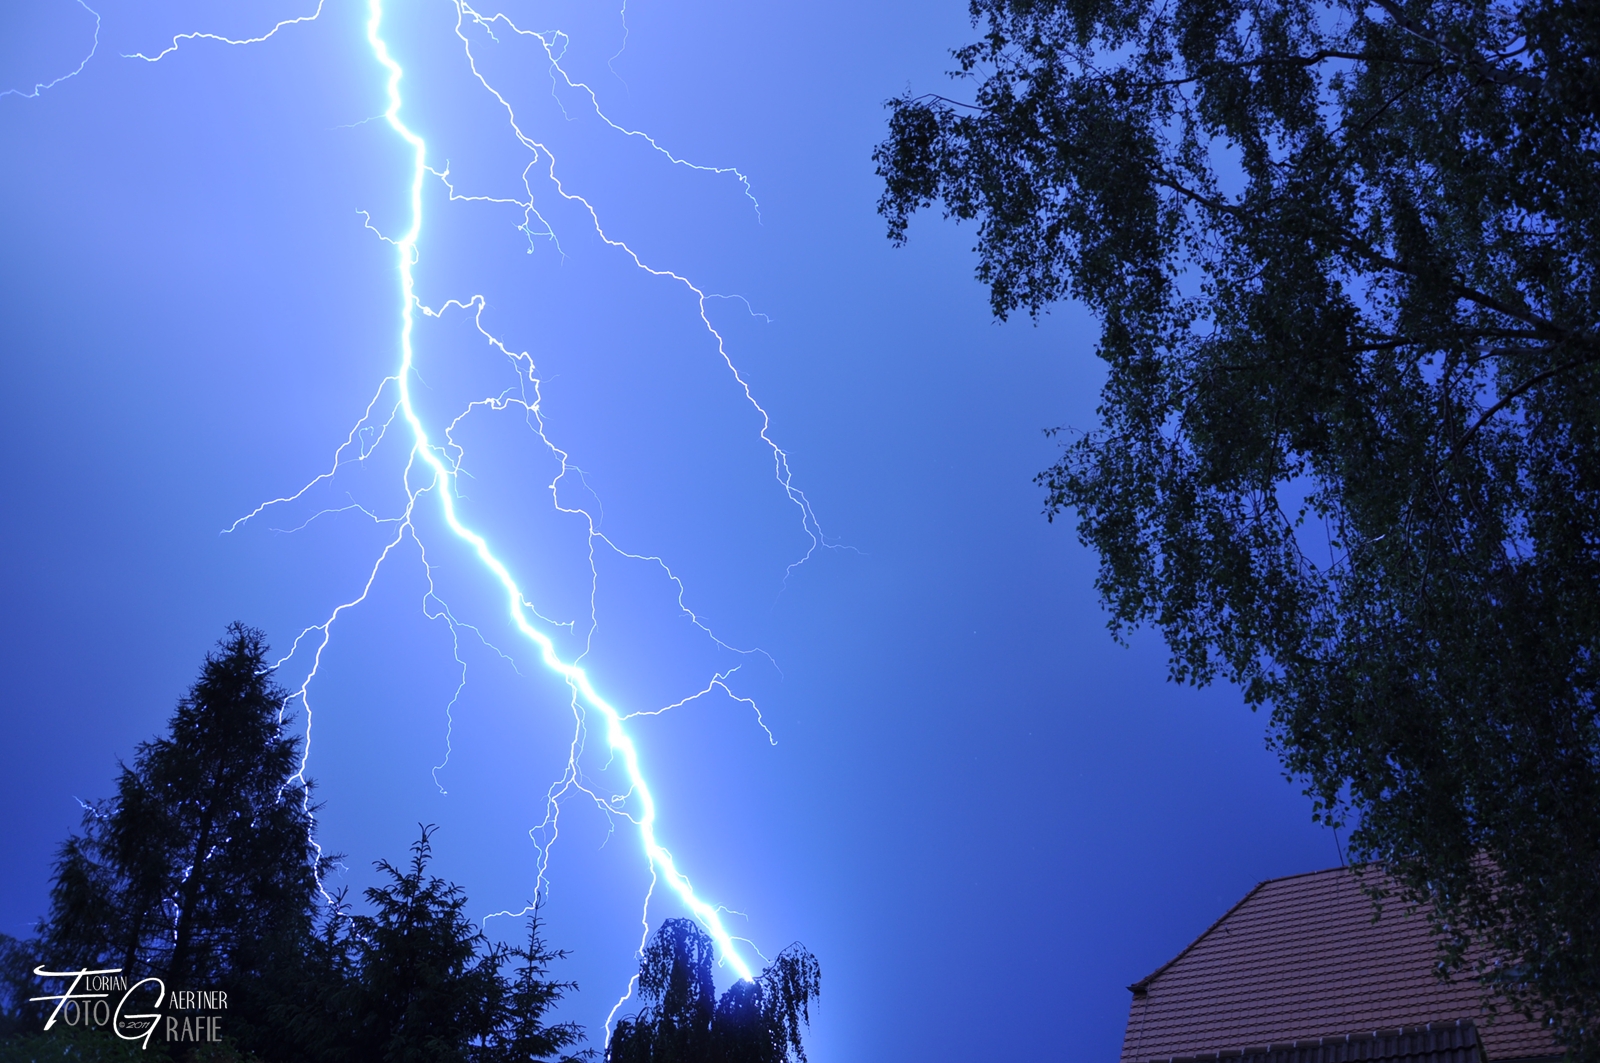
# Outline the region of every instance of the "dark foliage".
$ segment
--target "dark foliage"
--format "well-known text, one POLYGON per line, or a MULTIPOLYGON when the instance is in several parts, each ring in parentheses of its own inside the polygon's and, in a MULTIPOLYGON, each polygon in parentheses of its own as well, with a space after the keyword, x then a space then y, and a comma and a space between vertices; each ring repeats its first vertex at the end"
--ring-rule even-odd
POLYGON ((282 1013, 282 1028, 295 1042, 293 1056, 309 1061, 369 1061, 385 1063, 514 1063, 558 1058, 567 1061, 589 1058, 590 1051, 567 1052, 583 1040, 583 1029, 575 1024, 544 1025, 544 1016, 574 984, 547 980, 549 963, 565 955, 544 946, 536 916, 529 921, 527 946, 510 948, 492 943, 465 913, 466 897, 459 887, 427 873, 431 828, 425 828, 406 872, 383 860, 376 864, 388 881, 364 891, 373 913, 350 917, 338 912, 329 923, 316 950, 318 975, 299 1002, 282 1013), (513 960, 519 961, 511 978, 504 971, 513 960))
POLYGON ((529 921, 526 946, 493 944, 467 916, 461 889, 427 873, 431 831, 425 828, 406 872, 380 860, 385 882, 366 891, 371 914, 350 915, 340 899, 328 906, 317 883, 329 858, 317 857, 307 787, 298 777, 299 746, 283 732, 283 692, 272 683, 261 633, 234 624, 172 719, 168 736, 140 746, 133 766, 122 768, 116 800, 87 808, 82 834, 67 841, 56 864, 49 915, 36 942, 0 937, 0 1063, 14 1059, 115 1060, 176 1055, 192 1063, 517 1063, 587 1060, 581 1026, 546 1023, 544 1018, 574 984, 548 979, 549 965, 566 955, 544 945, 536 913, 529 921), (108 1032, 60 1025, 41 1033, 44 1011, 26 1000, 40 991, 33 967, 61 970, 103 966, 161 978, 168 989, 226 990, 223 1044, 140 1047, 108 1032))
POLYGON ((73 967, 101 964, 160 977, 168 988, 227 989, 233 1031, 249 1040, 250 1030, 261 1026, 278 982, 295 977, 312 927, 320 860, 312 843, 308 787, 298 778, 298 741, 285 733, 284 692, 273 683, 261 633, 235 623, 204 664, 200 676, 173 714, 167 736, 139 746, 133 765, 121 767, 116 799, 86 807, 82 833, 67 840, 58 857, 39 954, 43 962, 73 967))
POLYGON ((374 914, 352 917, 349 932, 360 976, 349 989, 353 997, 353 1058, 398 1063, 427 1060, 467 1060, 471 1043, 490 1033, 499 980, 495 953, 485 949, 482 932, 464 912, 466 899, 460 888, 425 873, 431 847, 426 829, 414 847, 409 873, 403 874, 386 860, 376 865, 391 881, 364 891, 374 914))
MULTIPOLYGON (((138 1043, 120 1039, 105 1031, 59 1026, 48 1033, 41 1033, 35 1028, 26 1033, 9 1036, 0 1041, 0 1063, 149 1063, 153 1053, 143 1051, 138 1043)), ((215 1055, 207 1055, 207 1063, 238 1063, 237 1055, 219 1058, 215 1055)), ((162 1058, 159 1049, 154 1058, 162 1058)))
POLYGON ((714 947, 710 938, 690 919, 665 920, 644 951, 638 981, 639 993, 651 1006, 617 1024, 606 1053, 610 1063, 806 1063, 802 1034, 809 1021, 809 1005, 820 991, 820 969, 814 957, 797 943, 784 951, 753 981, 738 981, 717 999, 713 978, 714 947))
POLYGON ((20 941, 8 935, 0 934, 0 1039, 12 1038, 38 1029, 41 1021, 37 1016, 38 1009, 26 999, 36 993, 37 980, 32 976, 32 970, 39 961, 36 941, 20 941))
POLYGON ((494 1034, 501 1059, 509 1063, 533 1060, 590 1060, 594 1055, 593 1049, 579 1048, 586 1036, 583 1027, 575 1023, 544 1025, 545 1016, 568 991, 577 991, 577 983, 570 981, 553 981, 548 977, 552 962, 566 957, 566 951, 547 948, 542 938, 537 910, 529 916, 527 945, 510 948, 505 954, 516 961, 513 977, 504 986, 498 997, 500 1003, 494 1034))
POLYGON ((1450 968, 1471 970, 1518 1009, 1555 1024, 1581 1059, 1600 1059, 1600 738, 1595 705, 1600 638, 1600 129, 1600 5, 1572 0, 974 0, 984 40, 956 51, 966 102, 911 96, 893 102, 889 138, 876 152, 891 236, 904 239, 909 215, 940 200, 949 215, 978 221, 978 271, 1000 316, 1072 296, 1103 322, 1099 352, 1109 365, 1098 430, 1075 438, 1042 480, 1052 516, 1070 507, 1101 560, 1099 583, 1116 631, 1149 622, 1164 632, 1177 680, 1238 682, 1253 705, 1271 705, 1275 744, 1330 821, 1354 821, 1353 854, 1386 865, 1412 900, 1430 903, 1450 968))

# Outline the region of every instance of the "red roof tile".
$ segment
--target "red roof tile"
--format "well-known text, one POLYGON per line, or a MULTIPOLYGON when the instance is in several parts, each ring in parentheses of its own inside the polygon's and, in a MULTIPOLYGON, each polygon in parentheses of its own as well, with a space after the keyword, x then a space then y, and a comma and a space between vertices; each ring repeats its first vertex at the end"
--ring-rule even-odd
POLYGON ((1380 920, 1373 922, 1374 908, 1353 871, 1343 868, 1262 882, 1177 957, 1135 986, 1121 1057, 1122 1063, 1137 1063, 1402 1028, 1474 1020, 1488 1061, 1558 1057, 1562 1052, 1548 1032, 1506 1009, 1491 1018, 1482 1011, 1480 987, 1470 977, 1443 983, 1434 976, 1436 948, 1423 913, 1407 913, 1399 903, 1387 905, 1380 920))
POLYGON ((1277 1044, 1234 1052, 1221 1052, 1174 1058, 1168 1063, 1483 1063, 1474 1022, 1466 1021, 1386 1031, 1377 1031, 1364 1035, 1298 1041, 1291 1044, 1277 1044))

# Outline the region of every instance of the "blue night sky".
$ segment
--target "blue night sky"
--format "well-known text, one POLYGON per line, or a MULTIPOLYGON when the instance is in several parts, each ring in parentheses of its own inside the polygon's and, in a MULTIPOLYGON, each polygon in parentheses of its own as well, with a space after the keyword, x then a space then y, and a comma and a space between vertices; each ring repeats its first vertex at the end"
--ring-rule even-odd
MULTIPOLYGON (((1160 641, 1147 632, 1119 648, 1110 638, 1071 522, 1046 523, 1033 475, 1053 461, 1046 426, 1091 427, 1101 374, 1093 320, 1063 305, 1040 323, 995 324, 973 273, 972 232, 929 216, 894 250, 876 213, 871 149, 884 130, 883 100, 907 89, 942 90, 949 50, 974 34, 960 0, 526 2, 482 9, 540 33, 613 121, 683 159, 748 177, 678 166, 643 139, 606 126, 584 92, 567 87, 538 38, 475 25, 449 0, 389 0, 382 33, 405 71, 402 118, 426 140, 414 408, 437 438, 452 429, 463 471, 456 487, 462 517, 483 533, 543 618, 529 616, 625 712, 649 712, 726 684, 661 715, 627 721, 659 806, 659 836, 756 963, 795 939, 817 954, 824 992, 810 1036, 817 1063, 1114 1058, 1126 1016, 1126 985, 1169 958, 1258 880, 1338 863, 1335 842, 1264 746, 1264 723, 1234 692, 1168 683, 1160 641), (704 306, 809 500, 827 543, 809 556, 807 524, 775 478, 761 418, 722 359, 689 287, 638 268, 614 240, 714 295, 704 306), (522 408, 481 400, 532 398, 531 384, 475 329, 474 314, 445 305, 482 299, 478 322, 542 381, 540 414, 549 440, 569 455, 555 501, 589 511, 608 541, 590 539, 583 516, 557 511, 549 485, 562 472, 522 408), (513 136, 506 111, 472 74, 467 47, 538 151, 513 136)), ((244 47, 196 37, 255 38, 316 0, 8 0, 0 5, 0 424, 8 460, 0 643, 0 930, 24 937, 46 905, 49 859, 79 818, 77 799, 111 794, 117 762, 162 728, 204 653, 235 619, 263 628, 277 651, 360 595, 404 508, 410 435, 402 422, 357 432, 338 475, 220 535, 261 503, 293 493, 328 469, 374 395, 381 426, 395 404, 402 295, 395 246, 410 222, 406 147, 383 115, 384 73, 364 38, 367 8, 349 0, 244 47)), ((339 615, 308 690, 321 843, 345 856, 337 886, 372 882, 371 861, 402 857, 420 822, 439 824, 436 871, 462 883, 476 914, 519 909, 534 896, 547 792, 565 768, 575 729, 567 692, 514 630, 497 584, 441 521, 434 491, 371 581, 364 601, 339 615)), ((582 793, 563 797, 544 913, 581 989, 566 1011, 597 1035, 632 971, 650 878, 634 827, 582 793)), ((627 788, 597 725, 588 730, 581 779, 602 800, 627 788)), ((321 637, 314 629, 279 674, 292 690, 308 676, 321 637)), ((663 887, 649 907, 653 922, 685 910, 663 887)))

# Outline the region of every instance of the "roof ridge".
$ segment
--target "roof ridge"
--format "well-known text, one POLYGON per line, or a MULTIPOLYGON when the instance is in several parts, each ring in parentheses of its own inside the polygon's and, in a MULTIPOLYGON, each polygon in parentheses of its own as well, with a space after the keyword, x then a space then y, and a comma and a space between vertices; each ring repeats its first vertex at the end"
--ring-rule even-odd
MULTIPOLYGON (((1336 867, 1292 874, 1263 880, 1259 885, 1265 885, 1299 878, 1338 873, 1358 874, 1360 869, 1356 866, 1346 865, 1336 867)), ((1362 865, 1363 868, 1370 865, 1362 865)))
POLYGON ((1266 886, 1293 879, 1337 872, 1350 873, 1352 868, 1343 865, 1339 867, 1299 873, 1260 881, 1243 897, 1228 909, 1180 952, 1147 976, 1129 985, 1127 990, 1139 996, 1148 989, 1149 984, 1193 950, 1224 922, 1266 886))

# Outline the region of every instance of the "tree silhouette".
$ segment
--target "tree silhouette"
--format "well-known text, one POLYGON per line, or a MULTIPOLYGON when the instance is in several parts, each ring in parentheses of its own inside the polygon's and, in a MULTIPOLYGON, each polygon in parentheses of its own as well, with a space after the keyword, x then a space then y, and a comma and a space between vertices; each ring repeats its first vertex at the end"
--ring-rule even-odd
POLYGON ((121 767, 116 799, 87 806, 82 831, 63 844, 54 869, 50 912, 37 941, 19 942, 0 934, 0 1060, 44 1058, 96 1060, 151 1057, 106 1031, 58 1028, 41 1033, 43 1012, 26 998, 40 994, 32 968, 121 967, 135 979, 154 974, 172 989, 226 990, 225 1044, 170 1049, 152 1040, 151 1052, 186 1051, 185 1059, 227 1063, 244 1058, 271 1063, 519 1063, 588 1060, 582 1026, 545 1020, 573 984, 548 978, 550 965, 566 955, 545 945, 536 908, 529 918, 525 945, 495 944, 467 915, 462 889, 428 872, 433 828, 425 826, 406 870, 378 860, 383 882, 364 891, 370 912, 351 915, 341 896, 326 904, 317 883, 332 858, 317 855, 308 785, 299 777, 299 743, 285 732, 284 692, 273 683, 262 633, 234 623, 178 706, 165 737, 139 745, 133 765, 121 767))
POLYGON ((312 841, 308 785, 298 777, 299 743, 285 732, 284 692, 273 682, 262 633, 237 623, 230 626, 171 719, 167 736, 139 745, 133 764, 121 767, 115 799, 86 806, 81 834, 69 838, 58 854, 41 948, 49 961, 74 967, 103 964, 161 978, 169 988, 227 989, 233 1026, 260 1024, 272 981, 293 976, 311 933, 321 859, 312 841))
POLYGON ((376 864, 390 881, 367 889, 364 896, 375 909, 372 915, 357 915, 350 920, 349 932, 360 972, 356 985, 353 1058, 399 1063, 472 1059, 472 1043, 491 1033, 499 985, 497 955, 487 944, 480 929, 465 913, 466 898, 460 887, 425 873, 431 854, 430 831, 427 827, 412 848, 412 864, 405 874, 384 859, 376 864))
POLYGON ((1330 822, 1352 821, 1351 853, 1382 864, 1433 920, 1447 969, 1470 969, 1522 1011, 1554 1024, 1589 1059, 1600 1059, 1600 486, 1600 5, 1587 0, 971 0, 981 40, 956 50, 960 102, 930 95, 893 100, 888 139, 876 151, 891 237, 904 239, 911 214, 935 203, 976 227, 977 271, 999 316, 1072 297, 1101 319, 1098 354, 1108 363, 1096 428, 1068 434, 1060 462, 1040 476, 1049 515, 1071 513, 1100 560, 1098 585, 1117 634, 1142 623, 1162 630, 1176 680, 1236 682, 1251 706, 1271 706, 1273 743, 1330 822))
POLYGON ((503 1004, 495 1027, 495 1038, 500 1057, 508 1063, 515 1061, 558 1059, 562 1061, 591 1058, 594 1053, 589 1049, 572 1051, 584 1041, 585 1032, 582 1026, 572 1022, 545 1025, 545 1015, 566 993, 577 989, 576 982, 551 980, 548 976, 551 963, 567 956, 567 951, 551 949, 543 942, 538 912, 536 907, 530 913, 526 926, 528 934, 527 944, 508 949, 508 955, 518 961, 514 977, 500 995, 503 1004))
POLYGON ((494 943, 466 913, 467 898, 460 887, 428 872, 434 827, 424 827, 405 870, 383 859, 375 863, 385 881, 364 891, 371 913, 348 916, 340 899, 311 950, 310 974, 291 1003, 277 1012, 284 1043, 275 1056, 298 1063, 528 1063, 535 1060, 582 1061, 593 1053, 573 1050, 585 1038, 582 1027, 572 1023, 546 1025, 545 1016, 575 984, 547 979, 549 965, 566 954, 545 946, 536 912, 529 920, 527 944, 516 948, 494 943), (519 961, 509 978, 505 970, 513 960, 519 961))
POLYGON ((754 980, 736 982, 717 1000, 713 977, 714 947, 710 937, 689 919, 669 919, 663 923, 644 950, 638 978, 639 993, 650 1005, 631 1018, 619 1021, 606 1051, 609 1063, 806 1063, 802 1034, 809 1021, 809 1005, 820 993, 820 969, 814 957, 798 943, 785 950, 754 980))

